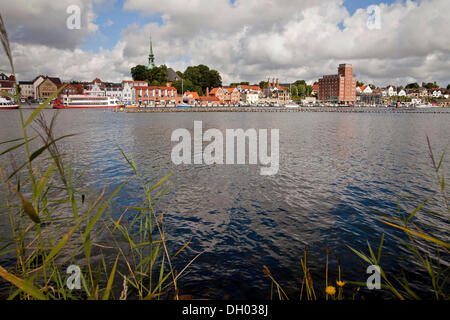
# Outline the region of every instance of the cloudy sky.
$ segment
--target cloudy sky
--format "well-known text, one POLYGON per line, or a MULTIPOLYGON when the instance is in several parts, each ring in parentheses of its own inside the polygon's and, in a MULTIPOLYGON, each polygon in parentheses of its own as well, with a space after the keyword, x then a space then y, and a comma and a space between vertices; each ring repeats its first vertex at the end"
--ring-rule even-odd
MULTIPOLYGON (((269 77, 278 77, 282 83, 303 79, 313 82, 325 74, 335 74, 339 63, 352 63, 357 79, 378 85, 401 84, 418 81, 436 81, 444 87, 450 82, 450 28, 448 22, 450 0, 387 0, 127 0, 0 0, 0 10, 7 27, 19 80, 31 80, 40 74, 58 76, 65 80, 91 80, 98 77, 105 81, 119 81, 130 78, 130 68, 137 64, 147 64, 149 40, 151 34, 157 65, 163 64, 183 72, 188 65, 205 64, 219 71, 225 84, 236 81, 258 82, 269 77), (67 8, 74 5, 80 8, 81 25, 79 29, 67 29, 67 8), (377 5, 380 19, 376 21, 367 9, 370 5, 377 5)), ((0 69, 9 70, 3 51, 0 57, 0 69)))

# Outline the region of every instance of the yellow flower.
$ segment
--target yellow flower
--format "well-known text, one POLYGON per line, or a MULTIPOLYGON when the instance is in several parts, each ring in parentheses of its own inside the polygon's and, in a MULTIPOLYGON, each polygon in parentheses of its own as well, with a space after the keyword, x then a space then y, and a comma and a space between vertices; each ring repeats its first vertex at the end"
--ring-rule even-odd
POLYGON ((336 291, 335 287, 331 286, 327 286, 329 287, 326 287, 326 293, 329 295, 333 295, 337 292, 336 291))
POLYGON ((339 287, 343 287, 346 283, 347 282, 340 281, 336 281, 336 282, 339 287))

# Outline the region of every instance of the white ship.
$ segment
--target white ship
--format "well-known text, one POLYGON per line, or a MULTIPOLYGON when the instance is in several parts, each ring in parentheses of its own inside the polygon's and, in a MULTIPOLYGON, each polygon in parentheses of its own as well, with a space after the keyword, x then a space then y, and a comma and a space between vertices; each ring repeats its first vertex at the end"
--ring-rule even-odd
POLYGON ((0 97, 0 109, 18 109, 18 105, 16 103, 11 100, 9 100, 1 96, 0 97))
POLYGON ((53 108, 58 109, 83 108, 119 108, 123 106, 117 98, 105 96, 100 96, 78 95, 68 95, 70 96, 63 97, 62 101, 58 99, 53 102, 53 108))

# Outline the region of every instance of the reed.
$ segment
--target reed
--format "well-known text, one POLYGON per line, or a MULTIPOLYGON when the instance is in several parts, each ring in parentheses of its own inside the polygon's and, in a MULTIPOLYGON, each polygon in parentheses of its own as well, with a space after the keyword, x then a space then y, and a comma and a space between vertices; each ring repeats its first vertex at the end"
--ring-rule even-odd
MULTIPOLYGON (((0 176, 4 202, 0 214, 8 221, 11 239, 4 239, 5 245, 0 248, 0 257, 11 256, 14 262, 6 267, 0 266, 0 277, 10 286, 6 299, 105 299, 144 299, 179 298, 178 281, 195 258, 177 274, 172 261, 187 245, 174 254, 170 253, 164 222, 164 215, 156 210, 158 203, 170 188, 169 179, 171 173, 164 177, 145 182, 132 158, 121 152, 141 184, 146 200, 142 206, 126 208, 117 221, 106 214, 112 200, 128 181, 123 182, 107 197, 106 187, 98 194, 88 194, 81 188, 76 187, 75 171, 64 163, 65 155, 61 153, 57 144, 72 135, 56 137, 54 128, 57 120, 57 113, 48 121, 42 112, 64 87, 60 89, 26 117, 22 109, 19 86, 15 82, 16 97, 4 92, 0 92, 18 101, 22 137, 0 143, 7 148, 0 153, 2 157, 13 157, 14 152, 21 151, 25 154, 25 161, 17 166, 10 160, 0 166, 0 176), (69 276, 64 269, 71 264, 79 266, 81 290, 68 289, 69 276), (105 234, 115 246, 106 245, 96 240, 99 234, 105 234), (132 211, 134 215, 132 221, 127 224, 121 220, 126 213, 132 211), (115 257, 111 268, 106 261, 111 256, 115 257), (37 135, 29 136, 33 124, 37 135), (11 173, 7 168, 8 163, 14 166, 11 173)), ((14 65, 5 25, 0 14, 0 40, 15 78, 14 65)))

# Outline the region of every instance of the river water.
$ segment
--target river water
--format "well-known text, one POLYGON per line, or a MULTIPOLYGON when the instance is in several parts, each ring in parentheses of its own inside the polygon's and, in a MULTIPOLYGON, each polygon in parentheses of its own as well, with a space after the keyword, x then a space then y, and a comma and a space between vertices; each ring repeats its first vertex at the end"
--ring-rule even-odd
MULTIPOLYGON (((132 155, 142 173, 148 178, 174 171, 170 179, 171 189, 158 206, 159 210, 166 211, 165 220, 171 250, 177 250, 191 238, 189 246, 177 259, 178 270, 197 254, 204 252, 189 268, 190 272, 179 284, 182 292, 198 298, 268 299, 271 281, 261 271, 265 264, 288 292, 295 294, 301 284, 302 272, 300 262, 304 247, 308 244, 308 263, 319 285, 323 283, 326 245, 331 249, 330 264, 335 276, 337 257, 341 260, 344 278, 348 280, 366 281, 365 266, 349 249, 347 245, 367 252, 367 240, 376 248, 382 234, 386 233, 383 262, 386 269, 395 272, 404 269, 418 291, 423 291, 420 269, 409 259, 395 259, 389 256, 406 254, 392 236, 403 236, 399 232, 375 220, 379 215, 374 210, 396 215, 397 209, 397 196, 417 197, 417 199, 401 199, 402 210, 409 213, 426 198, 432 199, 425 209, 443 212, 426 141, 428 134, 436 158, 450 145, 450 114, 343 113, 150 113, 131 114, 97 110, 60 110, 55 135, 80 133, 67 139, 61 146, 77 172, 86 170, 82 180, 83 187, 99 192, 105 184, 110 191, 127 179, 131 179, 114 200, 110 214, 119 217, 126 206, 135 206, 142 203, 144 196, 119 150, 132 155), (215 128, 223 132, 227 129, 279 129, 280 159, 278 175, 262 176, 258 165, 173 165, 170 155, 174 144, 170 139, 173 129, 184 128, 193 131, 194 121, 202 120, 204 130, 215 128)), ((0 118, 1 141, 20 137, 18 111, 6 111, 0 118)), ((432 225, 445 226, 440 218, 418 214, 418 221, 432 225)), ((450 167, 447 160, 441 169, 449 177, 450 167)), ((448 233, 437 232, 441 238, 448 241, 448 233)), ((53 112, 46 109, 45 113, 49 118, 53 112)))

